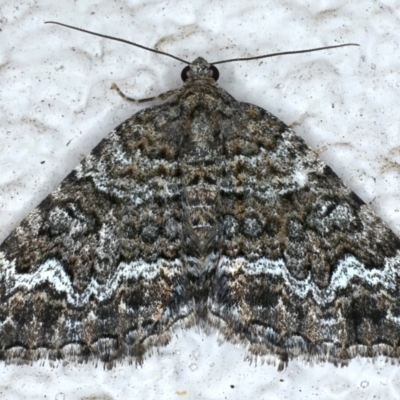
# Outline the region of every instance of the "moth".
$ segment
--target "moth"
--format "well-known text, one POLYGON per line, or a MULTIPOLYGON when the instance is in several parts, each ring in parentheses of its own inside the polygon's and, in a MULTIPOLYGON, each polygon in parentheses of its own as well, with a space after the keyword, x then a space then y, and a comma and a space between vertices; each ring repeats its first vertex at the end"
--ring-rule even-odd
MULTIPOLYGON (((164 103, 140 111, 113 130, 7 238, 0 247, 0 358, 8 362, 30 362, 38 359, 103 362, 109 368, 122 359, 142 364, 147 351, 169 343, 172 330, 194 326, 217 329, 227 341, 244 345, 250 358, 261 358, 274 363, 281 369, 293 358, 346 364, 354 356, 375 357, 381 354, 399 360, 400 316, 400 241, 389 229, 287 125, 261 107, 237 101, 216 83, 219 73, 215 65, 239 59, 209 63, 201 57, 191 62, 120 39, 115 39, 174 58, 188 65, 182 71, 183 87, 158 96, 164 103)), ((125 99, 132 100, 113 86, 125 99)))

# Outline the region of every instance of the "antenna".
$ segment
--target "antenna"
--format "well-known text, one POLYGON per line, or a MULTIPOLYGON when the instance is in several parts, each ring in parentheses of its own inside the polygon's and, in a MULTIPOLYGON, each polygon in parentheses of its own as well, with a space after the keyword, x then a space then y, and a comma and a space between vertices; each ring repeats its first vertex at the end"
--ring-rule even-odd
POLYGON ((110 36, 94 32, 80 28, 61 23, 52 21, 46 21, 45 24, 54 24, 58 25, 82 32, 112 40, 117 41, 135 46, 148 51, 167 56, 186 64, 190 64, 190 63, 180 58, 167 53, 138 44, 127 40, 110 36))
MULTIPOLYGON (((69 25, 53 21, 46 21, 45 24, 54 24, 69 28, 75 30, 90 34, 96 36, 132 45, 145 50, 166 56, 170 57, 183 63, 189 65, 191 63, 178 57, 170 54, 138 44, 127 40, 106 35, 105 35, 87 30, 69 25)), ((296 54, 313 52, 336 48, 351 46, 361 46, 358 44, 352 43, 343 44, 323 47, 322 47, 303 50, 289 51, 274 53, 258 56, 249 57, 243 58, 237 58, 224 60, 215 62, 209 64, 213 65, 231 62, 242 61, 246 61, 267 58, 276 56, 296 54)))

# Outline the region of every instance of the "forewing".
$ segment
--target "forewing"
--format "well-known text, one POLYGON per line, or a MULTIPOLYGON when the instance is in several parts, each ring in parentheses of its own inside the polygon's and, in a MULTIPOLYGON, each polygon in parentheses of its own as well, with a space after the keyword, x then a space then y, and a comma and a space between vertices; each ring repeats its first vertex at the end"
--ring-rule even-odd
POLYGON ((0 349, 2 358, 8 360, 31 360, 41 357, 77 359, 100 359, 110 363, 118 358, 133 357, 140 362, 144 351, 153 344, 165 344, 169 337, 166 329, 191 312, 182 287, 180 195, 177 160, 179 149, 179 136, 170 137, 174 131, 173 108, 166 110, 164 105, 143 110, 126 121, 101 142, 57 188, 10 235, 0 247, 0 349))
POLYGON ((210 308, 214 324, 219 326, 228 340, 243 342, 249 346, 250 353, 261 355, 278 355, 281 360, 300 355, 310 359, 344 362, 355 355, 370 356, 385 354, 399 359, 400 318, 399 240, 388 228, 363 202, 358 196, 346 187, 332 170, 322 162, 312 150, 282 122, 264 110, 252 105, 241 103, 238 108, 234 131, 225 142, 226 166, 226 179, 221 191, 224 240, 213 293, 210 299, 210 308))

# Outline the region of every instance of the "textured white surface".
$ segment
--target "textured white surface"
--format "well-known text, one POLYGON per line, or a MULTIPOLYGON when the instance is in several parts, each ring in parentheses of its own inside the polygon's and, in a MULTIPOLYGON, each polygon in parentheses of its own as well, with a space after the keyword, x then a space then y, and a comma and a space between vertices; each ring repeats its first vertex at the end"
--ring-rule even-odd
MULTIPOLYGON (((0 133, 0 242, 25 217, 112 128, 146 105, 138 107, 126 102, 109 89, 113 81, 126 92, 137 98, 153 96, 179 86, 182 66, 179 62, 125 45, 42 23, 47 20, 55 20, 134 41, 191 60, 201 55, 210 61, 349 42, 361 43, 361 48, 352 47, 304 55, 295 55, 264 60, 220 65, 220 85, 238 100, 253 103, 268 110, 294 128, 344 180, 347 184, 383 218, 396 233, 400 235, 400 121, 398 117, 400 81, 399 50, 400 39, 398 1, 375 2, 363 0, 349 4, 343 0, 313 2, 237 0, 221 3, 210 1, 112 1, 80 0, 62 3, 46 0, 18 3, 0 0, 0 111, 2 126, 0 133)), ((216 335, 190 331, 178 332, 172 343, 147 360, 142 368, 126 364, 108 372, 92 365, 0 366, 0 399, 112 399, 117 398, 176 399, 259 399, 400 399, 400 366, 393 366, 380 359, 373 363, 366 360, 354 360, 345 368, 291 362, 285 371, 278 373, 273 365, 254 366, 243 360, 246 351, 226 343, 219 345, 216 335)))

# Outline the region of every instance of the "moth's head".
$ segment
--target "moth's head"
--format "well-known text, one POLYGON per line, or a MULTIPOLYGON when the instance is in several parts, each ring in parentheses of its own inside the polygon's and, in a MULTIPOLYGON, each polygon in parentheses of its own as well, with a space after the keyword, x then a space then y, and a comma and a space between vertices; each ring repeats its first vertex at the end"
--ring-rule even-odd
POLYGON ((182 70, 181 77, 184 82, 188 80, 205 79, 210 79, 216 82, 219 77, 219 71, 214 65, 210 65, 204 58, 200 57, 194 60, 191 64, 187 66, 182 70))

